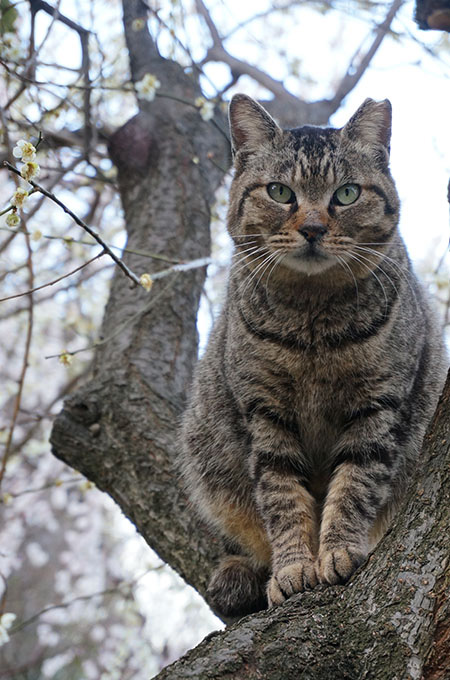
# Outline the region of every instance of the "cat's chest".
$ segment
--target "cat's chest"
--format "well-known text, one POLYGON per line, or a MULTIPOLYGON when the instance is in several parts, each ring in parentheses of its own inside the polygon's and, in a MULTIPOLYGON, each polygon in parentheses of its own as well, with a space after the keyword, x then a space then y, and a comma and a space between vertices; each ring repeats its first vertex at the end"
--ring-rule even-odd
POLYGON ((314 361, 304 356, 299 358, 291 367, 293 406, 302 442, 306 450, 310 451, 316 457, 326 453, 334 445, 339 434, 342 429, 348 407, 348 398, 355 388, 354 382, 346 369, 345 364, 339 361, 330 362, 314 361))

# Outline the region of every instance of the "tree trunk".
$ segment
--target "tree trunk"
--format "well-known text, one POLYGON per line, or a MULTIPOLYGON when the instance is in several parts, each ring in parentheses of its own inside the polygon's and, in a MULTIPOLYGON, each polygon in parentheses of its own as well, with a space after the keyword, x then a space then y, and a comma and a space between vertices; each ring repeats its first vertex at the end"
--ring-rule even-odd
MULTIPOLYGON (((113 497, 155 551, 203 595, 221 548, 188 509, 186 499, 180 490, 175 469, 177 427, 183 408, 197 354, 196 316, 205 275, 204 267, 156 281, 150 293, 129 286, 121 271, 116 270, 102 328, 103 343, 96 351, 94 378, 66 402, 53 427, 51 442, 56 456, 78 470, 113 497)), ((173 260, 187 261, 209 255, 210 244, 209 229, 214 194, 231 162, 226 116, 217 108, 213 121, 204 122, 193 103, 201 93, 198 83, 177 64, 161 57, 146 28, 135 31, 135 20, 146 16, 146 9, 140 0, 123 0, 125 31, 133 81, 138 81, 147 73, 155 74, 162 84, 157 97, 152 103, 141 102, 141 111, 115 133, 110 142, 110 155, 118 169, 120 190, 128 236, 127 246, 129 250, 150 252, 173 260)), ((124 259, 129 267, 138 274, 167 268, 167 261, 149 260, 126 252, 124 259)), ((317 103, 311 103, 311 116, 319 123, 326 123, 329 112, 319 121, 317 103)), ((305 121, 305 103, 299 103, 298 125, 305 121)))
MULTIPOLYGON (((291 599, 281 607, 249 617, 208 640, 159 676, 163 678, 289 678, 339 678, 433 679, 450 677, 450 613, 445 587, 450 576, 448 559, 450 440, 450 387, 449 383, 428 438, 420 477, 396 526, 346 587, 321 588, 291 599)), ((197 352, 196 314, 205 274, 200 268, 156 281, 150 293, 131 287, 120 271, 115 272, 103 325, 103 343, 97 349, 93 379, 68 400, 55 422, 51 438, 55 455, 80 471, 114 498, 153 549, 204 596, 210 574, 220 552, 220 545, 192 515, 178 484, 174 463, 176 456, 176 432, 197 352)), ((124 23, 134 82, 149 71, 161 80, 161 93, 171 94, 141 105, 140 112, 111 138, 110 153, 118 169, 130 251, 142 250, 175 260, 186 261, 208 255, 210 215, 216 189, 230 163, 225 117, 217 110, 213 122, 204 122, 192 103, 200 93, 198 83, 173 62, 161 58, 145 27, 137 32, 135 20, 146 15, 142 0, 124 0, 124 23)), ((167 267, 167 262, 144 260, 140 255, 125 254, 126 264, 139 274, 167 267)))

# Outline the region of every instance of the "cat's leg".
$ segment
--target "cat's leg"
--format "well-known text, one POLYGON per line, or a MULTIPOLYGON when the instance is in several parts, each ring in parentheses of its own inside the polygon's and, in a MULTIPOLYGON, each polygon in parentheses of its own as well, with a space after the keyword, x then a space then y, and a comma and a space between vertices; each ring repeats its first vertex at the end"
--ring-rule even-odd
MULTIPOLYGON (((366 559, 370 548, 369 537, 381 510, 385 508, 391 493, 391 467, 386 460, 373 460, 365 456, 358 462, 347 461, 337 467, 330 483, 322 514, 318 560, 318 573, 321 582, 330 584, 345 583, 351 575, 366 559)), ((378 447, 376 459, 382 449, 378 447)))
MULTIPOLYGON (((203 511, 210 523, 214 524, 224 539, 225 543, 233 554, 224 557, 212 575, 208 588, 209 600, 214 611, 227 622, 267 607, 266 587, 270 572, 271 549, 266 532, 256 508, 250 503, 243 504, 235 490, 222 489, 219 495, 204 494, 203 511)), ((248 491, 248 500, 251 501, 251 487, 248 491)))
POLYGON ((266 412, 254 415, 251 423, 253 436, 252 471, 257 505, 268 535, 272 551, 272 573, 267 590, 269 605, 279 604, 294 594, 315 587, 318 583, 315 565, 318 532, 316 510, 316 501, 307 489, 302 477, 299 464, 301 460, 300 447, 294 432, 290 432, 282 418, 275 418, 266 412))

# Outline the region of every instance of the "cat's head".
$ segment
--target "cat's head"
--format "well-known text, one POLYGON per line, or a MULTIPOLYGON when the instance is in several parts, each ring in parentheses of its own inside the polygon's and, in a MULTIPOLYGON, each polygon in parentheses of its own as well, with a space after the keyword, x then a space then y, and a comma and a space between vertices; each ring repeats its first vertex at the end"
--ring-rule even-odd
POLYGON ((251 268, 266 261, 268 265, 313 276, 346 267, 360 278, 376 267, 379 253, 391 239, 397 227, 399 208, 398 196, 388 168, 391 124, 391 107, 388 99, 380 102, 367 99, 342 129, 306 126, 284 131, 256 101, 245 95, 234 95, 230 105, 230 125, 235 167, 235 175, 231 186, 228 222, 230 234, 241 251, 246 250, 247 262, 251 268))

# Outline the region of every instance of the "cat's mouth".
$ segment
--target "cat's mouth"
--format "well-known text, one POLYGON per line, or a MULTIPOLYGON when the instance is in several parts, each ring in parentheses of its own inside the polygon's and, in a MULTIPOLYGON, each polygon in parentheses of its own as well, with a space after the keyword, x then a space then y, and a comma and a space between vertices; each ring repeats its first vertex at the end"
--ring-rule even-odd
POLYGON ((332 255, 328 253, 319 245, 313 243, 311 244, 306 244, 289 252, 283 257, 282 264, 290 269, 311 275, 319 273, 329 268, 335 264, 336 260, 332 255))

